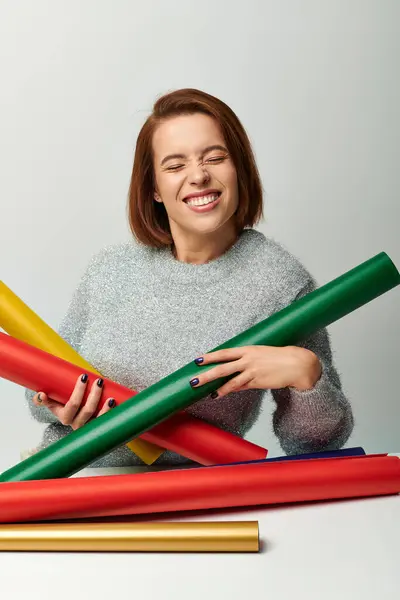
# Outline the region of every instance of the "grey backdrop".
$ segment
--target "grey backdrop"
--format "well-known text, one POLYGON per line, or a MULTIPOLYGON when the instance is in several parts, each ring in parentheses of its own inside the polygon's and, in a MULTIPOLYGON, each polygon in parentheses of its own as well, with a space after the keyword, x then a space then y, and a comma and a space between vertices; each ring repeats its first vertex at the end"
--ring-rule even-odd
MULTIPOLYGON (((207 0, 198 3, 183 1, 45 1, 1 1, 0 6, 0 162, 0 204, 1 208, 0 277, 52 326, 56 328, 90 255, 104 244, 128 238, 125 203, 136 136, 157 95, 179 87, 194 86, 221 97, 236 111, 252 138, 265 189, 266 220, 259 229, 281 241, 304 262, 322 284, 384 249, 400 267, 398 169, 399 117, 399 1, 313 0, 232 2, 207 0)), ((337 365, 356 414, 356 429, 348 445, 362 444, 369 451, 400 451, 400 415, 398 385, 400 323, 398 313, 400 295, 397 289, 330 327, 337 365)), ((0 470, 18 461, 22 450, 36 445, 43 427, 30 418, 21 388, 0 380, 0 470)), ((269 404, 248 438, 268 446, 271 456, 281 452, 271 432, 269 404)))

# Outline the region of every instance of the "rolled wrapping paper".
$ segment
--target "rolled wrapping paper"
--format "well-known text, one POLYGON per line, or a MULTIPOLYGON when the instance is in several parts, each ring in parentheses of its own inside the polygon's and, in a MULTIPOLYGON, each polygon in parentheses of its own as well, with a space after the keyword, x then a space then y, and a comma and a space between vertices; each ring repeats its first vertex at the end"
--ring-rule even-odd
MULTIPOLYGON (((4 282, 0 281, 0 327, 10 335, 33 346, 70 362, 94 374, 101 375, 96 369, 75 351, 73 347, 69 344, 55 331, 48 325, 11 290, 4 282)), ((162 448, 143 440, 132 440, 126 444, 129 448, 147 464, 152 464, 163 452, 162 448)), ((38 391, 43 390, 26 386, 30 389, 38 391)), ((132 396, 131 391, 127 397, 132 396)))
MULTIPOLYGON (((375 457, 387 456, 387 453, 368 455, 365 452, 361 447, 357 447, 353 448, 349 448, 332 451, 321 451, 319 452, 285 456, 281 456, 257 460, 251 461, 244 461, 233 463, 229 463, 230 466, 237 465, 263 464, 267 463, 297 460, 325 459, 329 459, 333 458, 338 459, 342 458, 342 459, 358 457, 362 457, 366 458, 375 457)), ((226 462, 225 464, 210 465, 214 467, 228 466, 226 462)))
MULTIPOLYGON (((48 396, 61 403, 66 403, 82 370, 71 367, 77 365, 88 371, 89 379, 83 403, 84 404, 94 379, 89 373, 100 374, 6 286, 0 282, 0 325, 12 336, 30 345, 11 345, 13 340, 2 337, 0 348, 0 375, 29 389, 46 392, 48 396), (61 362, 41 353, 33 353, 31 345, 69 362, 61 362)), ((205 465, 265 458, 267 451, 263 448, 242 439, 182 412, 126 445, 148 464, 154 462, 162 452, 159 444, 198 463, 205 465)), ((138 393, 105 378, 104 390, 98 410, 103 406, 106 396, 114 398, 118 404, 138 393)))
POLYGON ((0 523, 45 521, 173 512, 238 507, 259 506, 396 494, 400 492, 400 458, 393 456, 368 458, 364 457, 351 458, 303 460, 253 464, 203 467, 136 474, 70 478, 36 481, 0 483, 0 523))
MULTIPOLYGON (((330 451, 323 451, 312 453, 307 453, 295 455, 288 455, 275 457, 252 461, 243 461, 235 463, 229 463, 232 464, 250 464, 265 463, 286 461, 293 460, 319 459, 334 458, 344 458, 378 456, 387 456, 387 454, 367 455, 362 447, 355 447, 353 448, 347 448, 330 451)), ((219 464, 213 466, 227 466, 225 465, 219 464)))
POLYGON ((10 525, 0 526, 0 551, 89 552, 259 552, 259 529, 257 521, 228 521, 226 522, 183 522, 149 523, 85 523, 10 525))
MULTIPOLYGON (((0 481, 15 481, 31 479, 44 479, 69 476, 129 440, 143 433, 172 414, 187 407, 219 387, 234 376, 220 378, 199 387, 191 387, 189 381, 199 374, 199 368, 208 371, 214 364, 199 366, 193 361, 154 384, 119 406, 91 421, 84 426, 6 471, 0 477, 0 481)), ((341 318, 396 286, 400 284, 400 274, 387 254, 382 252, 329 283, 303 297, 287 307, 219 346, 214 350, 250 345, 262 345, 283 346, 297 343, 307 338, 320 329, 341 318)))
MULTIPOLYGON (((158 444, 203 465, 219 464, 262 459, 266 457, 268 450, 196 418, 183 412, 174 416, 141 435, 144 440, 158 444)), ((0 332, 0 376, 30 389, 44 392, 51 398, 61 403, 67 402, 81 373, 78 367, 10 336, 0 332)), ((102 398, 99 403, 98 410, 102 408, 107 398, 113 397, 118 405, 132 397, 133 391, 104 377, 102 398)), ((85 405, 92 384, 97 378, 88 372, 88 381, 83 401, 85 405)))
MULTIPOLYGON (((298 455, 294 455, 274 457, 264 460, 270 462, 274 462, 292 460, 316 459, 323 458, 346 458, 362 456, 367 456, 363 448, 359 447, 355 447, 353 448, 346 448, 337 450, 329 451, 323 451, 315 453, 307 453, 298 455)), ((381 454, 378 456, 385 456, 388 454, 381 454)), ((262 462, 261 460, 256 462, 262 462)))

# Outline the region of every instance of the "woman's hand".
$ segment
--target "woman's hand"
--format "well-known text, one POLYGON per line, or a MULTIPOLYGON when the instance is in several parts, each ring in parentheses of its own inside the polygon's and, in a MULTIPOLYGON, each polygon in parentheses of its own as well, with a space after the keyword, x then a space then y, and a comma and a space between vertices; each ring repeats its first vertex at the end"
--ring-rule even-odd
POLYGON ((294 346, 279 347, 263 346, 248 346, 221 350, 205 354, 195 360, 196 364, 203 365, 222 361, 227 364, 218 365, 203 374, 199 373, 199 375, 189 383, 194 387, 198 387, 221 377, 226 377, 238 372, 238 374, 213 393, 211 397, 223 396, 233 392, 250 389, 278 389, 288 387, 293 387, 299 390, 312 389, 320 377, 322 372, 321 364, 317 356, 310 350, 294 346))
MULTIPOLYGON (((99 378, 93 383, 86 401, 85 405, 81 407, 86 388, 88 376, 84 373, 77 381, 74 389, 68 401, 65 405, 48 398, 46 394, 42 392, 35 394, 33 401, 36 406, 45 406, 56 416, 63 425, 69 425, 75 430, 81 427, 91 419, 96 412, 102 393, 103 379, 99 378)), ((113 407, 116 403, 114 399, 110 398, 104 404, 97 416, 104 414, 113 407)))

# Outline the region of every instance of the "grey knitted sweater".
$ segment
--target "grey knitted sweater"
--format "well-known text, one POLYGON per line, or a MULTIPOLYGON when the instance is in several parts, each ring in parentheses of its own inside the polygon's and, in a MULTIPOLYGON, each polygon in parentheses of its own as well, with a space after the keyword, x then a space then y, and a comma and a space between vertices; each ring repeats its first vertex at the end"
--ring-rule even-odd
MULTIPOLYGON (((234 245, 221 256, 205 264, 197 265, 181 262, 174 258, 170 250, 149 248, 134 241, 106 247, 92 258, 73 296, 67 313, 58 332, 104 376, 133 389, 141 391, 177 369, 315 289, 314 280, 302 264, 279 244, 253 229, 245 229, 234 245)), ((322 364, 322 376, 312 390, 300 391, 290 388, 270 391, 262 390, 247 390, 230 394, 220 399, 204 398, 186 410, 192 414, 243 437, 258 418, 263 402, 275 402, 272 423, 274 432, 284 452, 290 454, 339 448, 346 442, 353 429, 352 410, 341 388, 340 379, 333 363, 329 338, 326 330, 322 330, 302 344, 317 354, 322 364)), ((39 421, 48 423, 41 446, 45 447, 70 432, 72 428, 61 425, 47 408, 35 406, 32 402, 33 393, 27 390, 26 397, 33 416, 39 421)), ((126 446, 122 446, 96 462, 91 466, 122 466, 144 464, 126 446)), ((177 464, 187 462, 185 458, 167 451, 154 464, 177 464)), ((268 431, 263 445, 268 446, 268 431)))

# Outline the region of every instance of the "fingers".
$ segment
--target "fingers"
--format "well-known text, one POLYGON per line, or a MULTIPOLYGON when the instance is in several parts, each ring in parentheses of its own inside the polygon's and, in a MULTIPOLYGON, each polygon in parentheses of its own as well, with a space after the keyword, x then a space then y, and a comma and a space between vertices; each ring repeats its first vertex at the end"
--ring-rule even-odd
MULTIPOLYGON (((33 403, 37 406, 45 406, 56 416, 63 425, 70 426, 74 429, 81 427, 91 419, 96 413, 103 391, 103 379, 100 378, 94 381, 84 406, 82 404, 85 394, 88 380, 87 376, 83 375, 76 381, 74 389, 68 402, 64 405, 49 398, 44 392, 40 392, 34 395, 32 399, 33 403)), ((99 412, 98 416, 104 414, 116 405, 115 399, 109 398, 99 412)))
POLYGON ((86 389, 88 377, 85 373, 77 380, 73 391, 68 401, 65 405, 60 416, 60 420, 63 425, 71 425, 81 406, 82 402, 86 389))
POLYGON ((195 359, 195 363, 199 365, 203 365, 210 364, 216 362, 225 362, 234 360, 238 360, 244 356, 249 349, 246 347, 238 347, 234 348, 229 348, 216 351, 205 354, 195 359))
MULTIPOLYGON (((79 414, 73 422, 72 427, 73 429, 77 429, 85 424, 93 415, 96 411, 98 404, 98 402, 91 415, 87 419, 87 415, 81 418, 81 414, 84 410, 83 407, 79 414)), ((110 410, 115 406, 116 406, 116 402, 114 398, 109 398, 104 404, 101 410, 98 412, 97 417, 99 417, 104 414, 110 410)))
POLYGON ((242 364, 241 360, 237 360, 230 362, 221 364, 213 368, 208 371, 203 373, 202 374, 201 370, 197 376, 189 382, 192 387, 198 387, 205 384, 220 378, 226 377, 242 371, 242 364))
POLYGON ((218 395, 218 397, 222 397, 234 392, 236 392, 247 389, 251 389, 251 377, 246 373, 241 373, 230 380, 222 386, 217 390, 217 394, 214 392, 211 396, 215 399, 218 395))
MULTIPOLYGON (((98 402, 91 415, 89 417, 87 420, 87 416, 81 419, 81 414, 84 410, 84 407, 72 424, 73 429, 77 429, 86 423, 93 415, 96 411, 98 404, 98 402)), ((101 410, 97 413, 97 418, 106 413, 110 410, 115 406, 116 406, 116 402, 114 398, 109 398, 104 404, 101 410)))
MULTIPOLYGON (((71 412, 72 417, 70 423, 73 429, 77 429, 89 421, 97 411, 98 405, 102 395, 103 387, 103 379, 99 377, 92 385, 88 396, 85 405, 81 408, 83 396, 82 389, 78 381, 76 385, 77 389, 76 396, 76 402, 73 402, 71 412), (73 413, 73 412, 78 404, 78 410, 73 413)), ((74 391, 73 393, 70 401, 74 399, 74 391)), ((67 409, 68 404, 66 406, 67 409)))
POLYGON ((40 406, 44 404, 42 403, 45 403, 47 399, 47 395, 43 392, 39 392, 34 395, 32 399, 33 403, 37 406, 40 406))
POLYGON ((111 398, 109 398, 104 404, 101 410, 99 411, 98 416, 99 417, 103 414, 104 414, 110 410, 115 406, 116 406, 116 402, 115 399, 111 398))
POLYGON ((63 415, 64 405, 55 401, 50 398, 43 392, 38 392, 40 393, 35 394, 32 400, 36 406, 42 406, 48 408, 61 422, 62 413, 63 415))

